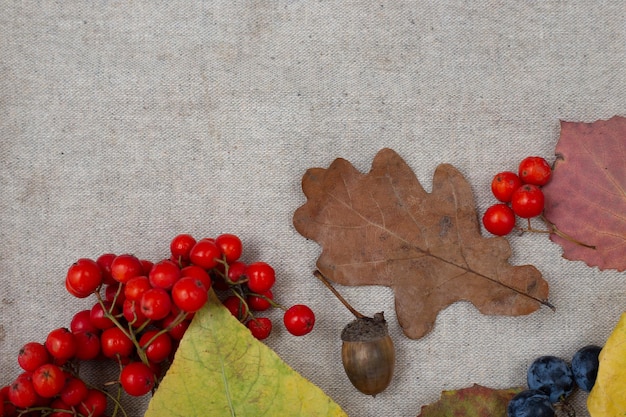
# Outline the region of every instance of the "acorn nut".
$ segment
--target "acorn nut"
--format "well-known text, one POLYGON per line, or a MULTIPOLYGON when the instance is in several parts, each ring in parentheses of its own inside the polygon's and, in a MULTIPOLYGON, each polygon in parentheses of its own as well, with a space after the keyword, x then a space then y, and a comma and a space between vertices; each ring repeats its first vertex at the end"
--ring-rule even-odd
POLYGON ((315 271, 314 275, 321 280, 346 307, 355 315, 356 319, 344 327, 341 334, 342 344, 342 362, 347 376, 355 388, 365 394, 374 396, 387 388, 392 379, 395 363, 395 349, 391 338, 388 333, 388 328, 382 312, 376 314, 372 317, 368 317, 355 310, 337 291, 319 271, 315 271))
POLYGON ((393 374, 395 362, 395 351, 393 343, 388 333, 387 325, 382 312, 375 314, 373 318, 366 317, 358 318, 344 327, 341 336, 342 342, 342 360, 345 371, 352 384, 362 393, 374 396, 387 388, 391 381, 393 374))

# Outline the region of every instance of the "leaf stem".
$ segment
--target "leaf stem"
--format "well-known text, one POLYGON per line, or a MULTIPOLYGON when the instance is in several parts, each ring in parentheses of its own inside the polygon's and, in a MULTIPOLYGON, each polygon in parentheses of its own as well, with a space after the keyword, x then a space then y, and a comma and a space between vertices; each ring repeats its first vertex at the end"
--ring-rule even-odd
POLYGON ((350 305, 333 286, 330 282, 319 270, 313 271, 313 275, 317 277, 339 300, 356 318, 366 318, 366 316, 359 312, 350 305))
POLYGON ((555 224, 551 222, 542 214, 540 217, 546 224, 550 230, 548 232, 553 233, 560 237, 573 243, 587 248, 595 250, 597 246, 587 244, 576 239, 568 235, 557 228, 555 224))
POLYGON ((594 250, 596 249, 596 246, 587 244, 580 241, 568 235, 557 228, 555 224, 546 219, 542 214, 540 217, 544 222, 548 228, 548 230, 537 229, 532 226, 530 218, 528 220, 527 218, 528 224, 527 228, 518 227, 515 228, 522 233, 528 232, 531 233, 554 234, 568 241, 581 246, 594 250))

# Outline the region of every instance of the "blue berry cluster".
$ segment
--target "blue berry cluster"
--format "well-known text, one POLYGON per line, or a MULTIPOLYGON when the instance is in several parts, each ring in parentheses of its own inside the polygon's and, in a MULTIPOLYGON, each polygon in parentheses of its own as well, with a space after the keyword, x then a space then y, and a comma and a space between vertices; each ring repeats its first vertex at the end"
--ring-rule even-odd
POLYGON ((602 348, 593 344, 582 348, 575 353, 570 365, 564 360, 555 356, 542 356, 536 359, 529 367, 527 373, 528 389, 521 392, 511 399, 507 408, 508 417, 555 417, 555 404, 564 402, 576 387, 586 392, 590 392, 596 380, 599 364, 599 354, 602 348))

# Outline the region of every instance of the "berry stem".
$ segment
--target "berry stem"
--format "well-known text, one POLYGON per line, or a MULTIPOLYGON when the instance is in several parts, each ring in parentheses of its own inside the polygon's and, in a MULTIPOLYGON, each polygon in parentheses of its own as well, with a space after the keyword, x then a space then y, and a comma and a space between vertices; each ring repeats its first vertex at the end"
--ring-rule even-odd
POLYGON ((239 317, 240 321, 244 321, 249 317, 247 316, 251 315, 249 307, 245 299, 245 297, 233 288, 231 286, 231 291, 239 300, 239 311, 243 311, 242 307, 245 307, 246 315, 243 317, 239 317))
POLYGON ((128 325, 129 329, 124 328, 124 327, 116 317, 107 309, 101 296, 97 291, 96 296, 98 302, 103 308, 105 312, 105 316, 109 318, 114 324, 117 327, 131 340, 137 351, 138 355, 140 359, 144 364, 149 365, 149 362, 144 349, 142 349, 138 341, 135 333, 132 328, 131 324, 128 325))
POLYGON ((224 280, 230 287, 242 284, 248 282, 248 278, 244 276, 242 276, 242 278, 236 282, 232 281, 229 277, 229 269, 230 265, 229 264, 226 260, 225 256, 223 256, 222 259, 217 260, 220 264, 224 265, 224 272, 219 271, 216 267, 215 270, 224 280))
POLYGON ((272 299, 262 294, 252 292, 248 292, 247 295, 249 296, 253 296, 258 297, 266 301, 270 304, 270 306, 275 308, 279 308, 285 311, 288 309, 284 306, 272 299))
POLYGON ((116 417, 119 410, 123 415, 124 417, 128 417, 128 415, 124 409, 121 403, 121 396, 122 388, 120 384, 118 384, 117 394, 118 395, 114 396, 106 390, 98 390, 102 392, 109 398, 113 401, 115 405, 113 410, 112 417, 116 417))
MULTIPOLYGON (((153 322, 149 319, 133 331, 137 334, 141 333, 141 332, 153 322)), ((136 322, 137 318, 137 316, 135 312, 134 311, 133 316, 134 317, 133 322, 129 322, 129 328, 132 332, 133 327, 132 325, 136 322)))
POLYGON ((334 287, 330 282, 319 270, 313 271, 313 275, 317 277, 339 300, 356 318, 365 318, 366 316, 359 312, 350 305, 341 295, 334 287))
POLYGON ((142 348, 144 350, 154 342, 161 335, 166 333, 184 321, 188 317, 188 313, 184 312, 185 311, 180 311, 171 323, 166 327, 162 329, 155 333, 153 337, 148 340, 142 348))

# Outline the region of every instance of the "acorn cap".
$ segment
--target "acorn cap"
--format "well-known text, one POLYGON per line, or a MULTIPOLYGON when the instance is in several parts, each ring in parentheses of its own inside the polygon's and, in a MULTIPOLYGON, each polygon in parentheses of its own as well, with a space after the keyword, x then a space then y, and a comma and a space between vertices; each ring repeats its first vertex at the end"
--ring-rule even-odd
POLYGON ((377 340, 388 336, 388 330, 387 323, 384 318, 383 312, 375 314, 372 318, 368 317, 364 317, 358 318, 344 327, 341 334, 342 341, 347 342, 365 342, 377 340))

